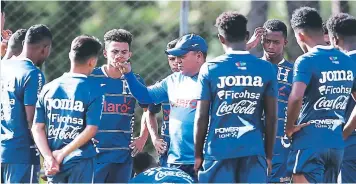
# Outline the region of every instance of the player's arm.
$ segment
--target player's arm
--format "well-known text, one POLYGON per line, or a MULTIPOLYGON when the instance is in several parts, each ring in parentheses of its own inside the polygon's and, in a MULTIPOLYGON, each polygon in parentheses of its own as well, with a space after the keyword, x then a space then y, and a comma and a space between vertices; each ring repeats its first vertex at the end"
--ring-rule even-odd
POLYGON ((161 82, 157 83, 149 88, 148 88, 140 82, 139 81, 131 70, 131 66, 129 62, 126 62, 122 63, 118 63, 117 67, 124 75, 128 84, 130 90, 133 96, 141 103, 145 104, 160 103, 163 101, 168 101, 167 88, 166 80, 162 80, 161 82))
POLYGON ((132 149, 131 156, 133 157, 140 152, 142 152, 145 145, 147 141, 148 137, 148 131, 145 122, 146 120, 147 108, 143 108, 143 113, 141 117, 140 132, 140 133, 139 137, 134 138, 134 139, 130 145, 128 146, 132 149))
POLYGON ((64 147, 62 149, 53 151, 53 155, 58 163, 62 163, 63 159, 75 150, 81 147, 89 141, 95 136, 98 129, 99 124, 100 124, 102 112, 103 107, 104 97, 103 95, 94 95, 92 99, 90 104, 88 105, 85 118, 86 126, 84 130, 72 141, 64 147))
POLYGON ((34 70, 35 71, 31 71, 27 78, 25 79, 24 88, 24 101, 26 116, 26 121, 27 119, 29 130, 32 126, 32 125, 34 118, 35 111, 35 107, 37 100, 37 98, 39 94, 42 89, 44 82, 44 77, 42 73, 40 71, 34 70))
POLYGON ((159 136, 158 129, 158 124, 157 120, 156 115, 160 110, 161 108, 161 104, 157 104, 159 105, 152 105, 151 108, 148 109, 146 120, 148 130, 151 136, 152 142, 156 150, 159 154, 162 154, 166 152, 167 147, 167 143, 159 136))
POLYGON ((197 85, 198 90, 197 95, 197 100, 198 98, 196 112, 194 123, 194 137, 195 159, 195 163, 194 168, 196 172, 198 172, 202 165, 203 159, 203 149, 205 137, 207 133, 208 129, 209 119, 209 114, 211 99, 211 93, 212 93, 210 85, 209 72, 209 67, 207 63, 205 63, 201 68, 198 76, 197 85))
MULTIPOLYGON (((267 160, 270 161, 272 160, 274 146, 277 129, 277 118, 278 106, 277 102, 278 92, 278 85, 276 76, 275 72, 271 72, 272 79, 267 85, 266 90, 264 94, 264 101, 265 123, 265 151, 267 160)), ((270 69, 274 71, 272 67, 270 69)))
MULTIPOLYGON (((344 128, 343 133, 343 137, 345 141, 350 135, 351 135, 354 130, 355 132, 356 126, 356 106, 355 106, 351 114, 347 123, 344 128)), ((354 80, 352 95, 351 97, 356 101, 356 77, 354 80)))
POLYGON ((254 48, 260 43, 261 43, 262 36, 265 34, 266 30, 262 27, 258 27, 254 30, 254 34, 251 37, 249 41, 247 42, 246 46, 246 50, 250 50, 254 48))
POLYGON ((45 113, 43 97, 41 94, 42 97, 40 97, 36 104, 35 119, 31 131, 32 129, 32 134, 37 147, 42 155, 44 159, 46 174, 52 175, 59 171, 59 165, 56 161, 52 154, 52 152, 48 144, 46 132, 45 121, 46 113, 45 113))
POLYGON ((308 60, 302 57, 297 59, 294 66, 294 73, 293 84, 291 92, 288 100, 287 115, 287 120, 285 128, 285 132, 288 138, 291 138, 294 133, 298 131, 305 126, 309 125, 309 123, 308 122, 304 122, 298 125, 296 125, 297 120, 302 106, 303 97, 307 87, 311 79, 312 75, 312 67, 311 62, 308 62, 308 60))

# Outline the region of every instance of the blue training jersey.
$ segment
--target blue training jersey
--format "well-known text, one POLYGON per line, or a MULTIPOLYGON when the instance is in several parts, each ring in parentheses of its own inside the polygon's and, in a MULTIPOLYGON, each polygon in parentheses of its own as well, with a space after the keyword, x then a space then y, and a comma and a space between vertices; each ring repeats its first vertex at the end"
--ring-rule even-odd
POLYGON ((157 168, 152 168, 147 170, 142 173, 139 174, 130 180, 129 183, 194 183, 194 180, 188 174, 181 170, 176 168, 162 167, 155 167, 157 168))
POLYGON ((43 73, 34 65, 30 59, 26 58, 16 58, 14 59, 1 61, 1 141, 1 145, 0 149, 1 155, 1 163, 22 164, 40 164, 39 153, 36 149, 35 145, 30 132, 31 127, 28 126, 25 109, 25 106, 36 106, 37 97, 45 82, 43 73))
MULTIPOLYGON (((99 86, 94 84, 93 80, 82 74, 70 73, 65 73, 60 77, 45 85, 40 95, 36 106, 35 121, 37 123, 45 123, 46 126, 47 138, 50 149, 53 151, 61 149, 74 140, 88 125, 99 126, 101 118, 101 114, 103 107, 104 96, 103 96, 99 86)), ((94 146, 93 142, 91 140, 65 157, 62 164, 66 165, 78 162, 83 159, 95 157, 97 153, 94 146)))
MULTIPOLYGON (((129 145, 131 141, 133 131, 134 117, 136 104, 136 100, 132 95, 124 78, 113 79, 108 76, 104 69, 105 65, 101 67, 95 68, 91 75, 91 76, 101 87, 104 93, 105 97, 104 105, 102 115, 102 121, 95 139, 99 141, 97 148, 99 152, 96 159, 96 163, 124 163, 131 160, 129 145)), ((144 83, 142 77, 135 75, 140 82, 144 83)), ((147 105, 139 104, 143 108, 147 108, 147 105)))
POLYGON ((294 67, 294 75, 293 82, 301 82, 307 85, 303 100, 303 105, 298 119, 297 124, 310 122, 310 124, 294 134, 293 137, 292 148, 295 150, 310 148, 343 148, 344 144, 342 133, 342 125, 345 121, 345 112, 351 91, 356 89, 356 85, 354 81, 356 74, 356 63, 349 57, 340 51, 336 49, 326 46, 316 46, 310 51, 299 57, 296 61, 294 67))
POLYGON ((133 95, 142 103, 161 103, 167 101, 170 103, 169 127, 170 145, 168 152, 168 158, 167 163, 172 164, 194 164, 194 152, 193 129, 197 101, 194 94, 197 87, 196 81, 197 79, 197 75, 192 77, 183 75, 181 72, 176 72, 170 75, 161 81, 147 88, 137 82, 132 72, 125 74, 128 84, 133 95))
POLYGON ((248 156, 257 155, 265 156, 263 136, 264 124, 261 119, 264 108, 263 100, 268 96, 277 98, 277 80, 275 68, 268 62, 255 57, 246 51, 231 51, 206 63, 201 67, 198 79, 198 100, 210 100, 210 120, 204 148, 204 158, 211 160, 218 160, 248 156))
MULTIPOLYGON (((349 119, 351 114, 356 104, 356 102, 353 98, 351 95, 347 104, 345 118, 345 122, 346 124, 349 119)), ((356 144, 356 131, 354 131, 345 141, 345 145, 348 146, 356 144)), ((353 60, 356 64, 356 50, 355 50, 348 53, 347 53, 353 60)), ((352 154, 354 154, 353 152, 352 154)))

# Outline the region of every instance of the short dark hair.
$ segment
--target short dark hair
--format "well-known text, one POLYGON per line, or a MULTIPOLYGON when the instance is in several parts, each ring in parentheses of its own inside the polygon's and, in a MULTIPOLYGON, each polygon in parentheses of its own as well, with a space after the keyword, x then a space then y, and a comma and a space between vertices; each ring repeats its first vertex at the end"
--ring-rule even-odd
POLYGON ((100 54, 102 49, 102 45, 99 40, 95 37, 86 35, 82 35, 77 37, 72 41, 71 48, 71 52, 74 62, 78 63, 79 64, 85 64, 88 60, 89 59, 93 57, 99 57, 99 53, 100 54))
POLYGON ((178 39, 177 39, 170 41, 167 45, 167 50, 170 49, 174 48, 178 41, 178 39))
POLYGON ((278 31, 282 32, 284 37, 287 38, 287 27, 282 21, 275 19, 271 19, 269 20, 268 20, 264 23, 263 27, 268 30, 275 32, 275 31, 278 32, 278 31))
POLYGON ((105 46, 111 42, 121 42, 128 43, 129 47, 131 47, 131 43, 133 38, 133 36, 129 31, 122 29, 113 29, 105 33, 104 38, 105 46))
POLYGON ((24 41, 26 34, 27 30, 25 29, 19 29, 13 34, 12 34, 8 42, 9 43, 9 47, 13 50, 21 50, 21 52, 23 47, 22 42, 24 41))
POLYGON ((220 34, 225 37, 226 40, 230 42, 235 42, 244 41, 246 37, 247 29, 247 22, 248 22, 247 18, 243 15, 235 11, 230 11, 228 12, 224 12, 217 17, 215 26, 218 28, 219 34, 220 34))
POLYGON ((326 23, 327 24, 326 22, 323 22, 322 27, 323 25, 323 29, 324 35, 329 33, 328 32, 328 31, 326 23))
POLYGON ((352 36, 352 37, 356 36, 356 21, 355 17, 345 13, 340 13, 330 17, 327 22, 327 27, 330 33, 335 36, 342 37, 348 37, 352 36))
POLYGON ((136 173, 137 174, 141 173, 155 165, 157 165, 156 161, 155 160, 149 153, 145 152, 140 152, 142 153, 138 153, 133 159, 133 167, 136 173))
POLYGON ((3 13, 6 5, 5 1, 1 1, 1 13, 3 13))
POLYGON ((302 7, 295 10, 292 15, 291 22, 291 27, 294 29, 303 29, 307 31, 309 30, 312 31, 322 31, 322 24, 323 22, 321 17, 318 12, 315 8, 307 7, 302 7))
POLYGON ((52 34, 48 27, 45 25, 41 24, 37 24, 30 27, 27 32, 25 38, 25 43, 34 44, 40 43, 42 41, 47 39, 51 41, 52 41, 52 34))

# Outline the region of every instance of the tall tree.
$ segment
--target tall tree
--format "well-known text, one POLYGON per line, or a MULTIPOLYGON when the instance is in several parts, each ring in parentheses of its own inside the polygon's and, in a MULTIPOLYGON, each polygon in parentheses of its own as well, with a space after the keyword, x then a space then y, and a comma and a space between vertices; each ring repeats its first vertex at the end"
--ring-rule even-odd
MULTIPOLYGON (((288 36, 288 40, 289 42, 287 46, 287 55, 289 60, 291 61, 295 61, 296 58, 303 54, 302 50, 300 48, 297 43, 292 29, 290 28, 288 36)), ((318 10, 320 10, 320 6, 319 1, 287 1, 288 16, 289 20, 290 20, 294 10, 304 6, 315 8, 318 10)))
MULTIPOLYGON (((247 16, 248 20, 248 24, 247 26, 248 30, 250 33, 250 37, 253 35, 255 28, 263 26, 264 22, 268 21, 267 20, 268 1, 256 1, 252 0, 251 3, 250 10, 247 16)), ((258 46, 250 51, 253 54, 259 57, 261 57, 263 54, 263 50, 261 45, 259 44, 258 46)))
POLYGON ((349 5, 348 1, 332 0, 331 11, 332 9, 332 14, 336 14, 341 12, 345 13, 349 13, 350 6, 349 5))

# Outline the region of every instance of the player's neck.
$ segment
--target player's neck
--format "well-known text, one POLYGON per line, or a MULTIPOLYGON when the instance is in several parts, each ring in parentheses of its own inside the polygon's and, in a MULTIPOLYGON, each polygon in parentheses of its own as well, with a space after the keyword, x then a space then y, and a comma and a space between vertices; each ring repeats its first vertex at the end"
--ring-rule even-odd
POLYGON ((26 58, 30 59, 36 66, 37 61, 37 57, 34 55, 36 55, 35 52, 37 52, 33 50, 29 50, 24 48, 22 52, 18 57, 21 58, 26 58))
POLYGON ((108 76, 108 77, 116 79, 117 78, 121 78, 122 76, 122 72, 121 74, 120 70, 117 69, 110 65, 104 65, 104 67, 103 67, 105 71, 108 76))
POLYGON ((81 67, 76 66, 72 66, 70 70, 70 73, 82 74, 87 76, 90 75, 90 72, 85 69, 81 67))
POLYGON ((350 44, 345 44, 342 49, 344 52, 350 52, 351 51, 356 50, 356 44, 354 43, 350 44))
POLYGON ((239 42, 235 43, 230 43, 224 46, 224 48, 225 52, 232 51, 245 51, 246 49, 246 43, 242 42, 239 42))
POLYGON ((271 58, 272 57, 267 57, 266 53, 264 53, 264 57, 265 59, 273 64, 277 64, 281 62, 284 58, 284 57, 283 53, 275 57, 271 58))
POLYGON ((318 45, 325 46, 327 46, 323 37, 318 37, 316 38, 315 38, 311 40, 307 43, 306 44, 308 51, 313 50, 311 49, 318 45))

